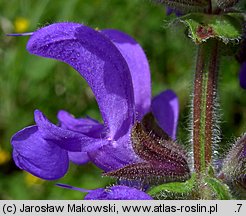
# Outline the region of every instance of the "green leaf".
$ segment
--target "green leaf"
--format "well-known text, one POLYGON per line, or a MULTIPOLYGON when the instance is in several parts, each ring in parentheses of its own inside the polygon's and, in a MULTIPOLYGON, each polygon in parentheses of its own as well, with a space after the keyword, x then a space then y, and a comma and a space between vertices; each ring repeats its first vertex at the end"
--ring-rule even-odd
POLYGON ((190 179, 185 182, 173 182, 160 185, 151 188, 148 192, 149 195, 156 198, 161 199, 192 199, 192 193, 195 187, 196 183, 196 179, 195 174, 193 174, 190 179))
POLYGON ((237 42, 241 39, 243 32, 243 28, 244 18, 243 14, 239 13, 229 13, 225 15, 213 15, 207 14, 191 13, 180 18, 180 21, 184 23, 188 27, 189 35, 196 44, 199 44, 206 41, 211 38, 222 40, 226 44, 230 42, 237 42))
POLYGON ((207 185, 212 191, 213 194, 214 192, 215 199, 224 200, 228 200, 232 199, 232 197, 229 190, 229 187, 223 183, 219 180, 215 178, 212 178, 208 177, 204 179, 207 185))

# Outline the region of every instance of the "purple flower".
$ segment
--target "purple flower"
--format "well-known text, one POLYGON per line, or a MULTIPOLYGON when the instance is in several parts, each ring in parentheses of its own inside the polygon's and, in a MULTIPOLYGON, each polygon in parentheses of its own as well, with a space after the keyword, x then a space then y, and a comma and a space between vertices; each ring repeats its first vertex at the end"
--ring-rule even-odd
POLYGON ((166 14, 168 15, 172 15, 170 14, 175 13, 176 16, 182 16, 183 15, 180 11, 173 9, 169 7, 166 8, 166 14))
POLYGON ((239 75, 240 85, 242 88, 246 89, 246 61, 242 63, 240 69, 239 75))
POLYGON ((78 191, 85 193, 89 193, 83 198, 86 200, 152 200, 153 198, 144 192, 139 190, 135 188, 129 187, 122 185, 118 185, 106 188, 107 189, 100 188, 93 190, 86 190, 67 185, 62 184, 58 184, 56 185, 60 187, 78 191))
POLYGON ((95 95, 103 120, 103 124, 89 118, 76 119, 64 111, 58 112, 59 126, 52 124, 38 109, 34 113, 35 125, 27 127, 17 133, 12 137, 13 157, 17 166, 41 178, 49 180, 61 178, 68 171, 69 161, 81 164, 91 161, 106 172, 115 170, 134 163, 143 161, 133 150, 130 138, 131 129, 136 121, 140 121, 147 112, 152 111, 162 129, 175 140, 178 115, 178 101, 176 95, 170 90, 166 91, 155 97, 151 106, 150 72, 148 63, 145 55, 139 44, 129 36, 116 30, 106 30, 98 31, 76 23, 56 23, 40 29, 33 33, 27 45, 27 50, 32 54, 62 61, 72 66, 87 82, 95 95))
MULTIPOLYGON (((161 0, 156 0, 156 2, 161 3, 163 3, 165 5, 170 5, 168 6, 166 6, 166 15, 168 16, 172 14, 173 13, 175 13, 176 16, 181 16, 183 15, 180 10, 177 9, 176 9, 175 5, 177 6, 176 4, 178 3, 176 2, 173 3, 172 1, 174 0, 170 0, 170 1, 169 3, 165 2, 164 2, 161 0), (173 6, 170 6, 171 5, 173 4, 173 6)), ((185 6, 184 3, 183 6, 185 6)), ((180 7, 178 8, 180 9, 180 7)))
POLYGON ((246 89, 246 23, 244 23, 243 30, 243 34, 241 43, 238 51, 236 55, 236 58, 240 64, 240 68, 239 75, 240 86, 244 89, 246 89))
POLYGON ((179 10, 171 8, 172 7, 166 7, 166 15, 168 15, 168 16, 172 14, 173 12, 177 17, 178 15, 178 17, 183 15, 179 10))

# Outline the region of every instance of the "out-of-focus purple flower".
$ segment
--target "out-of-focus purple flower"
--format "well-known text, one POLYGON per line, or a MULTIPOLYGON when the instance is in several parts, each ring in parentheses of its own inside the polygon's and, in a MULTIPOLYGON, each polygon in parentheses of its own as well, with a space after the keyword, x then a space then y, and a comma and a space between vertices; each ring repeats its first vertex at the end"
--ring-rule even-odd
POLYGON ((240 69, 239 75, 240 85, 242 88, 246 89, 246 61, 242 63, 240 69))
POLYGON ((180 11, 173 9, 169 7, 167 7, 166 10, 166 15, 172 15, 170 14, 175 13, 176 16, 182 16, 183 15, 180 11))
MULTIPOLYGON (((183 15, 179 10, 175 9, 172 7, 166 6, 166 15, 168 15, 168 16, 172 14, 173 13, 175 13, 176 16, 182 16, 183 15)), ((159 2, 163 2, 161 1, 156 1, 159 2)), ((173 0, 169 0, 171 1, 173 0)))
POLYGON ((244 23, 244 31, 242 39, 239 50, 236 55, 236 58, 240 64, 239 78, 240 86, 244 89, 246 89, 246 23, 244 23))
POLYGON ((206 0, 166 0, 152 0, 155 2, 162 4, 167 7, 166 11, 167 15, 171 15, 169 14, 174 13, 178 16, 179 16, 183 15, 187 13, 198 12, 204 12, 208 10, 209 6, 209 2, 206 0))
POLYGON ((107 189, 100 188, 93 190, 86 190, 67 185, 62 184, 58 184, 56 185, 60 187, 78 191, 88 193, 85 197, 84 199, 87 200, 152 200, 153 198, 144 192, 139 190, 135 188, 122 185, 118 185, 110 187, 105 188, 107 189))
POLYGON ((150 72, 148 62, 142 49, 138 43, 127 35, 116 30, 106 30, 98 31, 76 23, 56 23, 40 29, 33 33, 27 45, 27 50, 32 54, 62 61, 72 66, 87 82, 95 95, 103 120, 103 124, 89 118, 76 119, 64 111, 58 112, 59 126, 52 124, 38 109, 34 113, 36 125, 25 128, 14 135, 11 141, 13 148, 13 157, 17 166, 41 178, 51 180, 61 178, 67 171, 70 160, 76 163, 81 164, 91 161, 106 172, 118 169, 132 163, 143 161, 135 153, 132 147, 130 137, 131 128, 136 121, 140 121, 145 114, 152 110, 160 126, 167 132, 169 136, 175 139, 178 116, 178 101, 176 95, 170 90, 166 91, 155 97, 151 108, 150 72))

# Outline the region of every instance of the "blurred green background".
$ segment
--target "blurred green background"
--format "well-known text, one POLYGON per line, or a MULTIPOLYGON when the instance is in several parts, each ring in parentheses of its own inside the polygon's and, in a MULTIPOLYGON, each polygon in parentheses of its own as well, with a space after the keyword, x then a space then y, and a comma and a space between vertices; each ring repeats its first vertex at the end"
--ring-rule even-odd
MULTIPOLYGON (((57 182, 64 183, 83 188, 92 189, 114 183, 109 179, 100 177, 101 170, 90 164, 82 166, 70 165, 69 171, 66 176, 58 181, 43 181, 17 168, 12 161, 10 139, 13 134, 24 127, 33 124, 33 111, 38 108, 43 111, 52 122, 57 123, 56 114, 59 109, 65 109, 77 117, 87 115, 100 120, 100 115, 94 97, 86 83, 73 69, 63 63, 30 55, 25 48, 28 37, 7 37, 5 33, 22 32, 29 32, 46 25, 56 22, 68 21, 82 23, 92 27, 101 29, 108 28, 115 28, 130 34, 141 44, 149 60, 152 74, 152 93, 155 95, 168 88, 174 89, 180 100, 180 120, 178 130, 178 138, 182 144, 187 145, 189 139, 188 124, 189 106, 192 87, 196 48, 194 44, 185 36, 183 26, 176 24, 167 29, 167 21, 173 19, 174 15, 166 17, 165 8, 160 5, 156 5, 147 0, 35 0, 11 0, 5 1, 1 0, 0 5, 0 114, 0 199, 80 199, 84 196, 79 192, 59 188, 53 185, 57 182)), ((246 91, 240 88, 238 82, 238 74, 239 66, 233 57, 223 57, 220 78, 220 107, 222 115, 221 123, 222 141, 220 149, 222 153, 226 152, 232 142, 246 130, 246 91)))

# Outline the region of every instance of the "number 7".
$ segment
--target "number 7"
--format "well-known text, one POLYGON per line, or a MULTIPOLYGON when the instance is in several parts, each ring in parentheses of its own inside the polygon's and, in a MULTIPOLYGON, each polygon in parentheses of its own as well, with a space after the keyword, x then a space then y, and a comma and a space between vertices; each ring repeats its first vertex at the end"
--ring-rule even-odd
POLYGON ((239 213, 242 206, 242 204, 237 204, 238 208, 238 211, 239 213))

